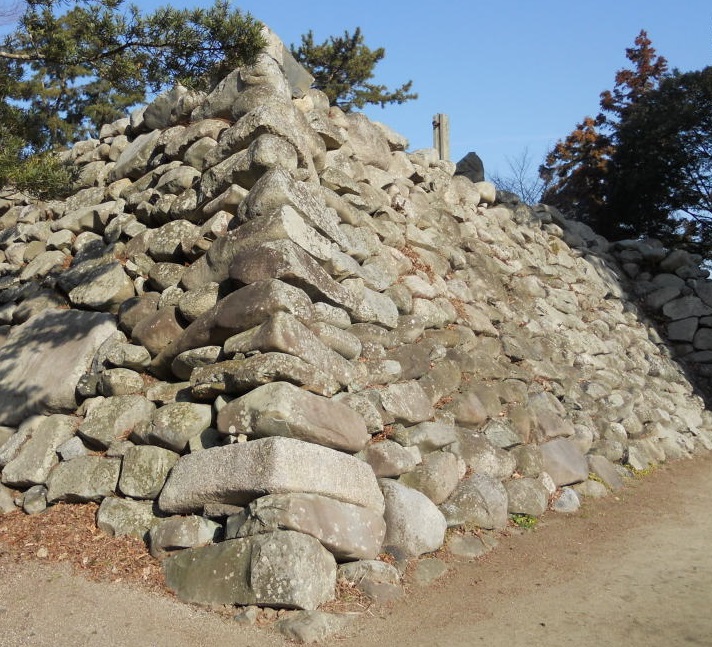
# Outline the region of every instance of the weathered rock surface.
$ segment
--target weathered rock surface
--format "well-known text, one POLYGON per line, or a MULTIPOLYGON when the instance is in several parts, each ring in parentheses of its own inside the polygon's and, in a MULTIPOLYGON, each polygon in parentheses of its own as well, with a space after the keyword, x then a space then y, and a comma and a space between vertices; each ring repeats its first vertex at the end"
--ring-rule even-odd
POLYGON ((287 382, 272 382, 228 403, 218 414, 217 429, 223 433, 234 435, 243 434, 252 437, 279 436, 293 438, 348 452, 355 452, 363 448, 369 438, 365 423, 359 414, 345 405, 318 395, 312 394, 287 382))
POLYGON ((243 505, 264 494, 282 494, 292 492, 302 492, 322 495, 382 512, 384 504, 375 476, 369 466, 355 458, 331 449, 289 438, 274 437, 210 449, 181 457, 173 469, 159 498, 159 506, 164 512, 177 513, 200 511, 205 503, 217 502, 243 505))
POLYGON ((167 585, 184 601, 209 605, 224 604, 257 605, 304 609, 313 609, 333 598, 336 579, 336 565, 333 557, 314 537, 291 531, 282 531, 245 538, 229 540, 216 545, 184 550, 166 559, 164 566, 167 585))
POLYGON ((383 515, 371 509, 313 494, 294 493, 286 494, 267 495, 252 502, 246 510, 246 520, 237 531, 237 537, 244 537, 259 533, 272 532, 281 529, 293 530, 313 536, 317 539, 340 561, 360 559, 374 559, 380 551, 386 529, 383 515))
POLYGON ((99 347, 117 328, 111 315, 70 310, 48 310, 37 315, 13 330, 0 349, 0 372, 3 381, 0 390, 0 424, 16 425, 35 413, 58 413, 73 412, 77 406, 75 391, 79 379, 88 369, 99 347))

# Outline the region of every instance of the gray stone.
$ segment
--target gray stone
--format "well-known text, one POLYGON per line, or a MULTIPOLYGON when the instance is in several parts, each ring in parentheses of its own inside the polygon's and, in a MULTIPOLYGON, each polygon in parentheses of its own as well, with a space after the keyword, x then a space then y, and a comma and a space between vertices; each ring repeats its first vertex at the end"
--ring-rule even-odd
POLYGON ((333 598, 336 578, 336 566, 333 556, 313 537, 289 530, 222 542, 216 545, 186 549, 164 560, 165 583, 182 601, 208 605, 231 604, 249 605, 254 604, 277 607, 313 609, 333 598))
POLYGON ((36 413, 57 413, 74 411, 77 405, 75 393, 80 377, 86 373, 99 346, 116 331, 116 325, 111 315, 78 311, 56 310, 47 310, 14 328, 0 349, 0 372, 3 376, 3 387, 0 391, 0 423, 13 426, 36 413))
POLYGON ((382 512, 384 503, 373 470, 366 464, 353 457, 325 447, 288 438, 274 437, 209 449, 182 457, 174 467, 159 498, 160 510, 171 513, 199 512, 206 503, 225 503, 244 505, 261 495, 294 492, 314 493, 382 512))
POLYGON ((189 380, 194 368, 212 364, 218 361, 222 353, 222 347, 218 346, 207 346, 185 351, 177 356, 171 364, 171 370, 174 375, 180 379, 189 380))
POLYGON ((398 482, 381 478, 380 482, 385 500, 385 518, 387 530, 383 546, 384 550, 391 553, 400 559, 414 557, 437 550, 443 545, 447 524, 444 517, 435 505, 423 494, 398 482))
POLYGON ((157 520, 153 512, 153 503, 149 501, 134 501, 107 495, 102 501, 97 512, 97 527, 110 536, 119 536, 128 535, 143 539, 147 538, 150 528, 157 520))
POLYGON ((491 477, 498 480, 504 480, 512 475, 516 466, 516 459, 512 454, 494 445, 482 435, 460 426, 457 430, 458 441, 448 446, 447 450, 462 458, 466 464, 473 472, 491 477))
POLYGON ((126 368, 114 368, 104 370, 101 375, 98 384, 99 393, 107 397, 136 394, 142 392, 144 388, 144 382, 142 376, 136 371, 126 368))
POLYGON ((356 614, 337 613, 337 614, 311 610, 312 611, 297 611, 275 622, 274 628, 289 640, 301 643, 320 643, 332 637, 336 638, 350 627, 357 618, 356 614))
POLYGON ((62 443, 57 449, 57 453, 62 461, 67 461, 80 456, 87 455, 88 450, 77 435, 62 443))
POLYGON ((193 394, 199 399, 213 399, 220 394, 241 394, 263 385, 275 382, 289 382, 318 395, 330 397, 340 390, 339 384, 314 366, 297 357, 288 354, 271 352, 251 356, 242 360, 229 360, 194 369, 190 380, 193 394))
POLYGON ((481 536, 468 534, 453 534, 450 538, 447 545, 449 552, 456 556, 471 559, 480 557, 491 551, 497 545, 497 540, 486 535, 481 536))
POLYGON ((552 509, 556 512, 569 514, 577 512, 580 507, 580 500, 575 490, 570 487, 566 487, 561 490, 559 497, 552 502, 552 509))
POLYGON ((516 470, 521 476, 528 477, 538 477, 544 469, 543 458, 539 447, 532 445, 521 445, 511 449, 510 454, 516 459, 516 470))
POLYGON ((113 346, 106 354, 106 360, 112 365, 119 368, 124 368, 139 371, 145 370, 150 365, 151 359, 150 353, 142 346, 134 345, 126 343, 121 343, 113 346))
POLYGON ((120 491, 126 496, 136 499, 153 499, 157 498, 167 478, 168 474, 179 458, 178 454, 160 447, 148 446, 134 446, 127 449, 123 456, 121 473, 118 485, 120 491))
POLYGON ((396 427, 392 439, 406 447, 417 446, 422 453, 428 453, 450 445, 458 440, 458 436, 454 425, 439 421, 429 422, 425 421, 415 425, 404 427, 396 427))
POLYGON ((232 336, 261 324, 271 315, 280 311, 288 312, 304 323, 309 323, 314 315, 311 301, 304 291, 280 281, 269 279, 240 288, 219 301, 216 305, 193 321, 175 343, 169 354, 170 360, 186 350, 218 344, 221 345, 232 336))
POLYGON ((507 508, 508 504, 507 492, 500 482, 490 477, 480 474, 474 474, 461 482, 452 495, 440 508, 446 519, 448 526, 470 525, 487 529, 497 529, 507 526, 508 518, 507 508))
POLYGON ((150 419, 155 409, 155 405, 146 398, 140 395, 126 395, 109 397, 93 406, 87 414, 83 423, 79 426, 78 433, 88 443, 105 450, 112 442, 127 438, 137 425, 150 419))
POLYGON ((211 426, 212 418, 212 406, 205 404, 199 404, 191 402, 173 402, 165 405, 157 409, 153 414, 150 428, 146 442, 156 444, 178 453, 184 451, 190 439, 200 434, 211 426))
POLYGON ((159 138, 161 134, 161 130, 155 130, 138 136, 122 152, 111 171, 110 176, 110 181, 116 181, 126 177, 136 179, 144 173, 148 161, 153 154, 159 138))
POLYGON ((24 443, 16 457, 6 464, 2 472, 2 482, 7 485, 25 487, 45 483, 52 468, 58 463, 57 450, 64 442, 73 437, 77 426, 77 419, 66 415, 57 414, 48 417, 38 424, 29 437, 24 443))
POLYGON ((433 452, 425 456, 421 464, 399 478, 400 482, 423 493, 436 505, 443 503, 452 493, 458 485, 459 477, 458 461, 454 454, 447 452, 433 452))
POLYGON ((374 510, 314 494, 293 493, 263 496, 252 502, 246 510, 247 518, 236 533, 238 537, 280 530, 293 530, 315 537, 331 552, 338 561, 362 559, 374 559, 380 551, 386 529, 383 515, 374 510))
POLYGON ((72 289, 68 294, 69 301, 77 307, 109 312, 116 314, 123 302, 134 295, 134 284, 126 274, 122 265, 117 262, 100 264, 83 282, 72 289))
POLYGON ((402 597, 404 593, 401 583, 401 574, 395 566, 379 560, 360 560, 355 562, 351 562, 340 565, 337 572, 337 581, 347 584, 364 594, 376 603, 385 604, 396 600, 402 597))
POLYGON ((200 516, 193 515, 185 517, 176 517, 160 520, 153 524, 149 532, 149 543, 151 554, 157 558, 162 558, 173 551, 202 546, 213 543, 221 535, 222 529, 220 524, 200 516))
POLYGON ((142 319, 134 326, 131 332, 134 343, 138 343, 146 348, 152 356, 156 356, 182 336, 184 330, 177 315, 177 309, 173 307, 165 307, 142 319))
POLYGON ((548 505, 548 492, 538 479, 523 477, 525 478, 515 479, 508 481, 504 484, 508 498, 508 512, 511 514, 524 514, 537 517, 544 513, 548 505))
POLYGON ((427 395, 417 381, 410 381, 389 385, 379 391, 383 408, 398 422, 405 424, 416 424, 427 420, 433 417, 435 412, 427 395))
POLYGON ((350 362, 321 342, 315 334, 291 314, 283 312, 275 312, 259 328, 249 335, 245 335, 242 340, 231 344, 231 351, 245 354, 258 350, 262 352, 281 352, 296 356, 311 364, 344 386, 350 383, 354 377, 354 369, 350 362))
POLYGON ((12 491, 7 487, 1 484, 0 485, 0 515, 2 515, 14 512, 18 509, 14 502, 15 498, 12 491))
POLYGON ((712 307, 706 305, 700 298, 691 296, 686 296, 667 302, 662 309, 665 316, 672 320, 679 320, 694 317, 707 316, 712 314, 712 307))
POLYGON ((558 438, 541 445, 541 449, 544 463, 544 469, 551 477, 557 486, 569 485, 583 481, 588 478, 588 465, 585 457, 573 442, 565 438, 558 438))
POLYGON ((504 449, 509 449, 522 443, 521 438, 510 421, 505 419, 498 419, 489 421, 482 430, 482 434, 496 447, 504 449))
POLYGON ((219 413, 217 424, 219 432, 232 435, 245 434, 249 437, 284 436, 318 444, 348 452, 356 452, 363 448, 370 437, 363 419, 357 412, 343 404, 308 392, 286 382, 274 382, 256 388, 247 394, 228 403, 219 413))
POLYGON ((46 497, 47 493, 47 488, 43 485, 35 485, 26 490, 22 498, 22 509, 27 514, 38 514, 45 511, 47 507, 47 501, 46 497))
POLYGON ((426 586, 431 584, 446 575, 449 569, 447 563, 441 559, 437 558, 427 558, 418 561, 413 572, 412 576, 415 583, 421 586, 426 586))
POLYGON ((56 466, 50 474, 47 483, 48 490, 47 497, 48 503, 54 503, 58 501, 77 502, 98 501, 115 493, 119 477, 121 460, 117 458, 108 458, 92 455, 79 457, 67 462, 63 462, 56 466))
POLYGON ((589 471, 597 477, 602 480, 605 485, 612 490, 620 490, 624 485, 623 480, 619 474, 614 464, 602 455, 587 455, 587 459, 589 471))
POLYGON ((377 477, 396 477, 412 470, 417 465, 418 459, 415 454, 420 455, 419 451, 413 452, 388 438, 379 442, 374 442, 369 444, 356 455, 369 464, 377 477))

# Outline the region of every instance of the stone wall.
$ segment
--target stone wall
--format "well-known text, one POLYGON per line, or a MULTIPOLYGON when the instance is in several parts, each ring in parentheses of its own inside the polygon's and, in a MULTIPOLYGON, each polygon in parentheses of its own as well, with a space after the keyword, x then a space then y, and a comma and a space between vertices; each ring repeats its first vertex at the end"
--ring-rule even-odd
POLYGON ((337 576, 356 583, 368 593, 397 588, 401 572, 378 557, 387 552, 401 562, 462 541, 447 528, 499 530, 513 513, 538 517, 547 509, 575 511, 582 496, 604 496, 634 470, 712 448, 711 416, 672 352, 706 367, 712 365, 712 292, 697 260, 646 242, 609 243, 548 207, 498 201, 489 182, 473 183, 430 150, 407 152, 406 140, 386 126, 335 108, 295 68, 275 38, 254 66, 234 71, 207 97, 178 87, 127 118, 101 128, 100 139, 78 142, 67 155, 79 170, 78 190, 66 201, 37 204, 8 199, 0 203, 0 425, 1 509, 36 513, 59 501, 100 501, 97 524, 109 534, 138 534, 164 562, 167 581, 182 599, 195 602, 313 609, 334 596, 337 576), (670 347, 635 303, 637 297, 662 318, 670 347))

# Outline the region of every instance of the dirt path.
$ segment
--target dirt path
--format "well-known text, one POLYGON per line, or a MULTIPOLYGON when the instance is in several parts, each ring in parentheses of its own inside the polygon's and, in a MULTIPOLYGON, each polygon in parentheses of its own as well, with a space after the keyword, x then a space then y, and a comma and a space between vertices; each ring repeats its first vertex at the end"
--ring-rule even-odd
MULTIPOLYGON (((628 488, 622 496, 588 504, 581 513, 569 518, 549 514, 535 531, 506 539, 484 560, 460 564, 439 584, 426 588, 413 588, 405 600, 388 609, 372 609, 350 630, 348 638, 336 641, 340 647, 369 645, 449 647, 485 645, 492 647, 551 647, 712 645, 712 455, 666 466, 628 488)), ((59 568, 34 563, 2 568, 0 575, 0 647, 92 647, 200 647, 204 646, 265 647, 285 645, 279 637, 177 603, 170 599, 115 585, 90 583, 59 568)))

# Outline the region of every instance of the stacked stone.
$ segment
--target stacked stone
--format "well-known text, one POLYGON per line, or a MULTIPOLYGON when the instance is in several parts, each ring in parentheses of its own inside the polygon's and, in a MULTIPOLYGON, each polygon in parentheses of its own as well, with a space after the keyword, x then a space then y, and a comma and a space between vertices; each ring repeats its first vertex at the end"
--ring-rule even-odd
POLYGON ((597 254, 606 241, 555 223, 551 212, 511 202, 498 205, 492 184, 470 182, 430 149, 407 153, 407 141, 386 126, 329 106, 325 95, 313 89, 279 42, 274 40, 254 66, 234 71, 207 97, 177 87, 127 119, 103 127, 99 139, 77 143, 68 155, 78 169, 78 191, 67 201, 33 205, 5 203, 2 215, 0 390, 0 503, 13 498, 29 513, 59 501, 100 501, 97 524, 109 533, 142 535, 164 562, 167 581, 185 601, 312 609, 333 597, 337 574, 371 591, 398 586, 399 571, 376 558, 384 551, 404 560, 440 549, 448 527, 502 529, 511 514, 542 515, 554 497, 560 509, 575 509, 579 496, 599 496, 621 485, 621 473, 712 447, 710 418, 685 376, 627 300, 616 274, 597 254))

